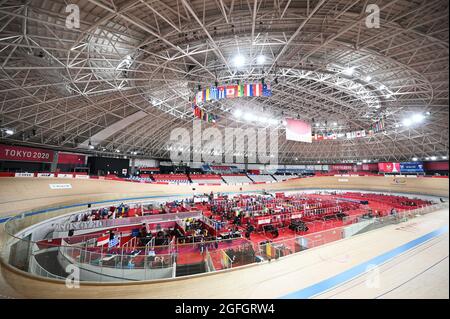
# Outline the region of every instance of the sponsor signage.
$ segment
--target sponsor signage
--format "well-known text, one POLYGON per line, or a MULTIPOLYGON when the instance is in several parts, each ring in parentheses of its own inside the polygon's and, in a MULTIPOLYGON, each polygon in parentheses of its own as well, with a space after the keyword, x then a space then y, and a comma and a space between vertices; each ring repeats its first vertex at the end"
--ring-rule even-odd
POLYGON ((71 184, 49 184, 49 187, 52 189, 70 189, 72 188, 71 184))
POLYGON ((73 178, 73 174, 69 174, 59 173, 57 174, 57 178, 73 178))
POLYGON ((88 175, 75 175, 75 178, 80 179, 88 179, 91 177, 88 175))
POLYGON ((270 223, 271 219, 270 221, 270 217, 269 219, 262 219, 258 220, 258 224, 265 224, 270 223))
POLYGON ((423 162, 404 162, 400 163, 400 172, 405 173, 403 172, 420 173, 424 172, 423 166, 423 162))
POLYGON ((53 161, 54 153, 53 151, 49 150, 17 146, 12 146, 0 144, 0 160, 13 161, 18 161, 39 162, 50 163, 53 161))
POLYGON ((347 182, 350 180, 346 179, 338 179, 338 182, 347 182))
POLYGON ((53 173, 39 173, 38 172, 37 177, 41 177, 48 178, 53 177, 56 175, 53 173))
POLYGON ((23 173, 17 172, 19 173, 15 173, 15 177, 34 177, 34 173, 26 173, 28 172, 23 173))

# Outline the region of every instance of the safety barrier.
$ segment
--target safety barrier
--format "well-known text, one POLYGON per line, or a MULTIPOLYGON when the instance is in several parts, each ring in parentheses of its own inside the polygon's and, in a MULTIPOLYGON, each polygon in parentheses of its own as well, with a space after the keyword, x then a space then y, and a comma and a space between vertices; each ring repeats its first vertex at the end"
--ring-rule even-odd
POLYGON ((107 248, 101 247, 100 251, 88 251, 76 246, 72 246, 62 241, 59 251, 58 259, 62 267, 66 267, 69 265, 74 265, 78 267, 80 271, 80 281, 87 281, 107 282, 114 281, 136 281, 168 278, 172 278, 174 263, 174 258, 173 254, 165 254, 155 255, 150 253, 146 255, 142 255, 137 252, 132 253, 123 247, 117 251, 112 252, 107 248))
MULTIPOLYGON (((205 260, 208 269, 220 270, 215 265, 213 255, 219 255, 220 269, 227 269, 253 263, 259 260, 271 260, 276 259, 311 248, 316 247, 372 229, 366 226, 380 227, 394 223, 399 223, 444 208, 448 208, 448 203, 441 203, 411 210, 403 211, 387 216, 360 216, 356 218, 344 220, 343 226, 329 229, 325 229, 325 221, 319 221, 305 224, 315 233, 303 234, 287 240, 279 240, 259 245, 247 242, 241 238, 236 240, 243 240, 242 244, 236 241, 236 245, 231 248, 223 249, 219 246, 216 250, 207 251, 205 260), (230 252, 237 256, 238 261, 230 256, 230 252)), ((87 250, 91 245, 84 245, 71 244, 63 240, 56 246, 58 250, 58 259, 62 266, 70 264, 75 265, 81 269, 82 280, 99 281, 146 280, 162 278, 171 278, 176 272, 175 256, 177 251, 183 244, 172 242, 166 250, 166 254, 154 254, 155 247, 154 242, 144 248, 144 254, 131 254, 128 249, 112 252, 103 247, 95 250, 87 250)), ((36 260, 35 256, 50 247, 39 248, 31 241, 31 237, 15 237, 18 232, 36 223, 40 218, 45 219, 62 213, 52 211, 47 215, 43 216, 39 215, 29 217, 19 216, 6 223, 5 227, 11 236, 7 241, 1 255, 3 260, 14 266, 20 264, 27 265, 23 270, 49 278, 62 279, 44 269, 36 260)), ((174 220, 193 216, 188 213, 180 213, 153 216, 157 218, 165 217, 174 220)), ((137 248, 134 241, 134 245, 130 244, 128 248, 137 248)), ((86 237, 84 241, 88 242, 91 238, 86 237)))

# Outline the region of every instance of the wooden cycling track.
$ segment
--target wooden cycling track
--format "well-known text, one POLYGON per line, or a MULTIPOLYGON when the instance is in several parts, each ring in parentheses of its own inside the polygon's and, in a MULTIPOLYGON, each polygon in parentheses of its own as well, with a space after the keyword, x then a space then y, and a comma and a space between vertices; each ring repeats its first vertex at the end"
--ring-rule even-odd
MULTIPOLYGON (((414 240, 436 229, 448 226, 448 209, 412 219, 405 223, 387 226, 373 231, 289 256, 277 261, 209 274, 161 281, 119 284, 93 284, 83 283, 79 289, 68 289, 61 283, 31 276, 1 264, 0 297, 25 298, 223 298, 278 298, 300 290, 342 273, 373 258, 414 240)), ((438 178, 411 178, 394 181, 392 177, 346 177, 329 176, 298 179, 279 183, 235 186, 230 185, 212 186, 184 186, 132 183, 106 180, 51 179, 37 178, 0 178, 0 218, 39 208, 61 206, 78 203, 136 197, 215 192, 304 189, 340 189, 371 190, 432 195, 448 198, 448 179, 438 178), (50 189, 49 183, 70 183, 73 188, 54 190, 50 189)), ((448 231, 398 255, 377 267, 379 286, 367 286, 367 274, 363 274, 313 297, 318 298, 448 298, 448 231)), ((0 237, 3 243, 6 236, 3 222, 0 226, 0 237)))

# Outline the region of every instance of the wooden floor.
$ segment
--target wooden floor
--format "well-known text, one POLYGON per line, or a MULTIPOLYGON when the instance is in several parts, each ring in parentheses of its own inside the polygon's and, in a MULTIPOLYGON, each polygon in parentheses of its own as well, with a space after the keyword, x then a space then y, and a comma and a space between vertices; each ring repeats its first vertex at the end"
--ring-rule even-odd
MULTIPOLYGON (((260 264, 239 269, 200 276, 173 280, 148 283, 98 285, 82 284, 79 289, 68 289, 63 284, 29 277, 5 267, 1 268, 0 287, 0 297, 27 298, 182 298, 279 298, 341 273, 374 257, 382 254, 448 224, 449 216, 448 210, 442 210, 424 216, 418 217, 400 225, 392 225, 360 235, 286 257, 270 263, 260 264), (7 284, 12 283, 14 290, 7 284)), ((425 243, 393 259, 379 267, 380 286, 368 289, 365 278, 361 276, 316 297, 321 298, 448 298, 448 233, 425 243)), ((5 235, 2 229, 4 224, 0 224, 0 242, 5 235)), ((286 183, 285 187, 292 187, 295 183, 286 183)), ((172 192, 178 192, 179 188, 173 187, 172 192)))
MULTIPOLYGON (((130 285, 83 285, 78 289, 67 289, 64 285, 47 282, 26 279, 9 271, 5 272, 6 279, 17 287, 19 292, 16 296, 36 298, 97 298, 101 297, 112 298, 262 298, 279 298, 341 273, 352 267, 384 253, 443 226, 448 225, 448 210, 442 210, 398 225, 392 225, 281 259, 273 262, 225 272, 173 281, 130 285)), ((365 277, 361 277, 317 297, 324 298, 408 298, 412 297, 427 298, 448 298, 448 268, 444 268, 446 256, 448 261, 448 233, 397 257, 380 267, 380 284, 378 288, 367 288, 365 277), (408 287, 419 287, 413 294, 408 287), (440 260, 444 260, 443 264, 436 263, 440 260)))
POLYGON ((449 298, 449 258, 448 254, 449 248, 449 238, 448 233, 423 244, 380 266, 376 271, 377 280, 373 280, 375 272, 373 270, 325 293, 316 296, 315 298, 376 298, 383 299, 387 298, 402 299, 406 298, 417 299, 431 298, 429 299, 449 298))

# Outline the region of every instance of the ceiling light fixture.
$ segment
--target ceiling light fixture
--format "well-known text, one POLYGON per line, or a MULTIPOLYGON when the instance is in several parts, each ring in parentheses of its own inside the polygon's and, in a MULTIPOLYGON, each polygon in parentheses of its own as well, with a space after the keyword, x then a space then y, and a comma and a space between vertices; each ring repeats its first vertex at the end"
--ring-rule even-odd
POLYGON ((408 126, 412 125, 412 120, 408 118, 406 119, 405 119, 402 121, 403 125, 408 127, 408 126))
POLYGON ((422 114, 418 113, 419 114, 414 114, 412 117, 412 121, 416 123, 422 122, 423 121, 425 117, 422 114))
POLYGON ((343 70, 343 72, 344 74, 349 76, 353 75, 355 71, 355 67, 349 67, 343 70))
POLYGON ((240 118, 242 115, 242 111, 240 110, 235 110, 234 113, 233 113, 236 118, 240 118))
POLYGON ((256 59, 257 63, 258 64, 260 65, 265 63, 266 59, 266 57, 265 56, 261 54, 262 55, 258 55, 256 59))
POLYGON ((269 123, 272 125, 278 125, 278 120, 274 119, 269 119, 269 123))
POLYGON ((238 68, 239 68, 243 66, 244 66, 245 62, 245 57, 243 55, 240 54, 236 55, 233 59, 233 65, 238 68))
POLYGON ((253 114, 249 113, 245 113, 243 116, 243 118, 247 121, 251 121, 255 120, 255 118, 253 114))

